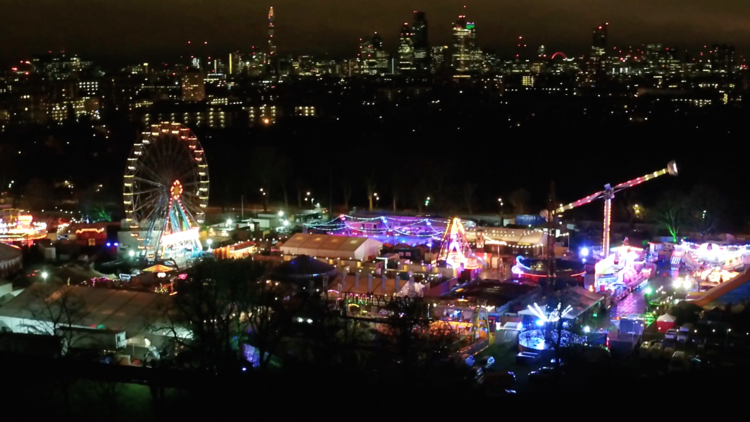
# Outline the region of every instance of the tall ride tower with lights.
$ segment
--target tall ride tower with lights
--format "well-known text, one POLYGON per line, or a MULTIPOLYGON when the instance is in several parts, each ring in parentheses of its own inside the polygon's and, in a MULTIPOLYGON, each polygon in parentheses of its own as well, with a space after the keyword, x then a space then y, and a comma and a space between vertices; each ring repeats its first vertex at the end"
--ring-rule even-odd
POLYGON ((267 68, 269 74, 277 74, 277 60, 276 47, 274 39, 274 12, 273 7, 270 7, 268 18, 268 59, 267 68))

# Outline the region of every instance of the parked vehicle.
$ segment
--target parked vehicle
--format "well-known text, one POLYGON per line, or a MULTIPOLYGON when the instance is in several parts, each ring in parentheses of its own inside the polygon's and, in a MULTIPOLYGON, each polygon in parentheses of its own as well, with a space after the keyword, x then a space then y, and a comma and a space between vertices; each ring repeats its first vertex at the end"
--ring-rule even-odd
POLYGON ((489 368, 494 365, 495 361, 494 357, 490 356, 485 356, 480 358, 475 361, 475 365, 477 365, 481 367, 485 370, 489 368))
POLYGON ((668 372, 672 373, 681 372, 687 372, 690 368, 690 361, 687 356, 685 352, 681 351, 677 351, 672 354, 668 369, 668 372))
POLYGON ((543 387, 547 387, 551 385, 554 379, 554 368, 547 367, 543 367, 536 371, 531 371, 529 374, 529 382, 531 386, 536 388, 543 387))
POLYGON ((662 356, 663 348, 663 344, 658 342, 656 342, 651 345, 650 350, 650 357, 653 359, 660 359, 662 356))
POLYGON ((643 341, 639 349, 639 357, 642 358, 648 358, 650 355, 650 349, 651 343, 647 341, 643 341))
POLYGON ((665 342, 663 345, 663 357, 667 359, 670 359, 676 351, 674 344, 665 342))
POLYGON ((663 337, 667 340, 675 340, 677 335, 677 330, 673 328, 666 330, 665 337, 663 337))
POLYGON ((483 378, 482 383, 485 393, 494 394, 498 394, 503 391, 508 390, 512 390, 515 386, 516 378, 514 372, 500 372, 496 373, 492 373, 486 374, 483 378))
POLYGON ((682 343, 687 343, 690 338, 690 331, 684 331, 680 330, 679 332, 678 330, 676 337, 676 341, 682 343))
POLYGON ((701 370, 713 368, 713 364, 707 359, 703 356, 699 355, 695 355, 689 359, 690 368, 693 370, 701 370))
POLYGON ((527 352, 521 352, 516 355, 516 363, 518 364, 529 365, 534 363, 538 361, 540 357, 539 353, 527 352))

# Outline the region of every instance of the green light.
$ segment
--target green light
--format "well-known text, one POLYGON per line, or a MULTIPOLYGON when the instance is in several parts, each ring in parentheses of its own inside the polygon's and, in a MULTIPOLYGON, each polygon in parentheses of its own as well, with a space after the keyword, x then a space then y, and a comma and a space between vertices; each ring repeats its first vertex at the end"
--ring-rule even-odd
POLYGON ((593 313, 593 317, 595 318, 599 315, 597 313, 593 313))
POLYGON ((652 289, 651 287, 647 287, 645 290, 645 294, 650 295, 652 293, 652 289))

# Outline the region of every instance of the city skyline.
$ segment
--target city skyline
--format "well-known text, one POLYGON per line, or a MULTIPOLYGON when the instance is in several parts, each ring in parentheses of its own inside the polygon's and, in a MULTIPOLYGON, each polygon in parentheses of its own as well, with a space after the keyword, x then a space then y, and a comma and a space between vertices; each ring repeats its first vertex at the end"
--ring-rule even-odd
MULTIPOLYGON (((424 12, 429 23, 429 45, 448 45, 451 41, 451 28, 458 15, 464 14, 479 27, 479 43, 483 48, 496 50, 500 54, 511 54, 516 39, 521 35, 533 49, 543 44, 548 50, 563 51, 571 55, 586 54, 589 48, 588 29, 598 22, 610 22, 610 45, 627 47, 656 42, 677 46, 688 51, 706 44, 723 43, 737 45, 739 56, 750 46, 750 31, 741 26, 744 18, 750 19, 750 8, 740 6, 701 14, 703 8, 694 1, 681 4, 678 14, 660 20, 658 12, 670 5, 635 5, 632 10, 650 10, 646 17, 602 6, 591 6, 581 13, 572 13, 581 3, 575 0, 567 0, 552 8, 527 2, 521 11, 517 5, 495 5, 482 2, 468 3, 465 10, 460 3, 445 5, 417 1, 406 6, 386 2, 376 10, 366 8, 355 10, 347 5, 336 7, 336 3, 314 10, 304 5, 293 5, 290 0, 256 5, 233 5, 207 10, 199 5, 188 5, 158 23, 152 19, 162 14, 157 11, 147 13, 135 20, 121 19, 111 22, 115 7, 110 5, 76 11, 76 19, 82 14, 81 25, 60 27, 52 15, 64 20, 71 12, 53 4, 37 9, 43 12, 28 14, 22 6, 3 14, 0 22, 7 30, 7 40, 0 45, 0 60, 9 61, 47 51, 62 51, 93 56, 120 63, 128 61, 186 54, 187 40, 208 41, 208 48, 214 55, 237 50, 246 51, 253 45, 260 46, 268 36, 268 9, 275 6, 276 47, 280 54, 329 54, 336 57, 345 57, 356 51, 358 38, 377 32, 382 36, 386 51, 396 52, 399 41, 399 24, 411 19, 414 9, 424 12), (29 24, 36 28, 31 34, 27 30, 29 24), (172 29, 164 30, 165 20, 172 29)), ((127 15, 143 9, 138 3, 122 13, 127 15)), ((165 0, 159 9, 168 9, 172 0, 165 0)))

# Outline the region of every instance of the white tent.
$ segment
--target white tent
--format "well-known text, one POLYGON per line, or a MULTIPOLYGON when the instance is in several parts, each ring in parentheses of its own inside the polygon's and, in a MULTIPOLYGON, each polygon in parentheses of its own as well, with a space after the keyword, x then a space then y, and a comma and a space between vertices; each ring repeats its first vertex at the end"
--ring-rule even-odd
POLYGON ((321 258, 329 258, 333 259, 337 258, 351 260, 361 260, 379 255, 382 243, 376 240, 370 238, 301 234, 296 234, 281 246, 282 253, 292 255, 306 255, 321 258))

